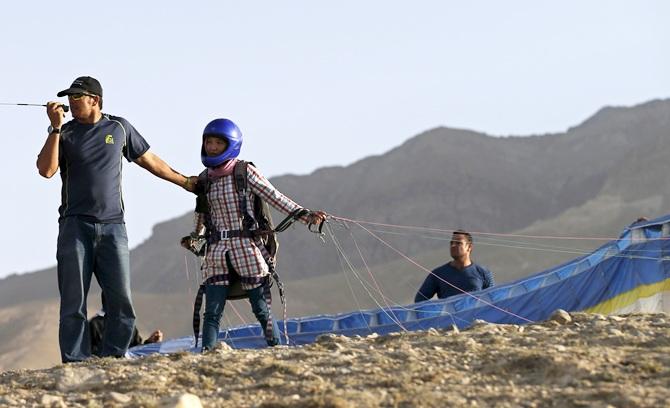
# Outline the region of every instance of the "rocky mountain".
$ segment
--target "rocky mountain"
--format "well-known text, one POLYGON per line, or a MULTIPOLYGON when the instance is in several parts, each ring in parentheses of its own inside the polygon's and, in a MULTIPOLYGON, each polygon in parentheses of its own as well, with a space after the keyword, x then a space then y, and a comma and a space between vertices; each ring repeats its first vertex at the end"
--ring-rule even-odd
MULTIPOLYGON (((511 234, 615 238, 622 229, 639 216, 655 217, 670 211, 669 153, 670 100, 657 100, 631 107, 607 107, 563 133, 518 137, 493 137, 470 130, 437 128, 425 132, 384 154, 365 158, 346 167, 322 168, 308 175, 283 175, 271 180, 279 189, 303 205, 347 219, 445 230, 464 228, 475 233, 475 260, 492 268, 498 282, 506 282, 572 258, 601 244, 601 240, 514 239, 506 235, 489 236, 480 232, 511 234)), ((355 224, 332 221, 324 242, 300 225, 281 234, 279 269, 289 289, 289 316, 344 311, 359 307, 375 307, 379 300, 372 298, 355 279, 363 279, 353 272, 376 276, 385 295, 397 303, 409 303, 426 272, 412 265, 355 224), (336 239, 347 257, 340 255, 332 239, 336 239)), ((178 247, 178 238, 190 232, 192 215, 186 214, 156 225, 150 238, 132 251, 133 287, 141 329, 163 328, 168 337, 189 334, 191 301, 198 284, 196 260, 178 247)), ((0 326, 3 337, 25 346, 32 326, 43 321, 45 310, 50 310, 49 331, 57 321, 57 314, 51 314, 58 300, 54 268, 10 277, 0 280, 0 326), (20 317, 11 311, 21 310, 20 317)), ((374 228, 388 244, 430 269, 446 261, 448 232, 409 231, 378 226, 374 228)), ((0 367, 22 367, 20 354, 30 355, 30 349, 18 352, 6 343, 0 346, 0 367)), ((254 321, 243 313, 248 307, 240 302, 239 310, 246 321, 254 321)))

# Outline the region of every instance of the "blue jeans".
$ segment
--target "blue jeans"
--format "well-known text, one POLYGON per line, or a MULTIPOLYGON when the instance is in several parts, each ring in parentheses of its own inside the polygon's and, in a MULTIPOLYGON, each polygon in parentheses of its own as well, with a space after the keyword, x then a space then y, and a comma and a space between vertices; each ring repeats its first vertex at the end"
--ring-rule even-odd
POLYGON ((131 300, 129 254, 125 224, 108 224, 88 222, 73 216, 60 219, 57 248, 58 278, 60 301, 59 341, 62 362, 72 362, 85 360, 91 356, 90 338, 87 317, 87 298, 92 276, 94 274, 105 296, 105 327, 101 355, 121 357, 126 352, 134 330, 135 314, 131 300))
MULTIPOLYGON (((229 287, 221 285, 207 285, 205 289, 205 309, 203 322, 202 341, 203 351, 213 349, 217 341, 221 319, 227 298, 229 287)), ((256 288, 246 291, 249 296, 249 300, 253 312, 260 324, 263 334, 265 334, 265 330, 270 314, 267 303, 263 295, 263 287, 261 286, 256 288)), ((279 332, 276 321, 273 318, 272 339, 267 341, 269 346, 274 346, 279 344, 279 332)))

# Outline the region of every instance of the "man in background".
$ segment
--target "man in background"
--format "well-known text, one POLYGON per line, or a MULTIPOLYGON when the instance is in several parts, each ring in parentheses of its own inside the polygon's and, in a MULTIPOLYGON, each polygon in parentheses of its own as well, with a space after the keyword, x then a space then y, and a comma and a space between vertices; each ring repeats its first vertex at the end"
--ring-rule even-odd
MULTIPOLYGON (((105 313, 103 308, 93 317, 89 320, 89 329, 91 344, 91 354, 97 356, 101 356, 102 350, 102 343, 105 326, 105 313)), ((130 343, 128 347, 131 348, 139 345, 155 343, 163 341, 163 334, 160 330, 156 330, 145 340, 142 339, 136 326, 133 333, 130 343)))
POLYGON ((472 235, 464 230, 455 230, 450 245, 451 261, 435 269, 428 275, 415 296, 415 303, 430 299, 435 295, 441 299, 467 292, 477 291, 494 286, 493 274, 485 267, 472 263, 471 256, 473 245, 472 235))

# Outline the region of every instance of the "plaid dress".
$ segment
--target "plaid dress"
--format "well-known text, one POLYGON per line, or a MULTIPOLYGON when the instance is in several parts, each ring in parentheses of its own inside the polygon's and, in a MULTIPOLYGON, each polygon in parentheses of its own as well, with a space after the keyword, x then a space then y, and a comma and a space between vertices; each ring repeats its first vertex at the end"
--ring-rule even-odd
MULTIPOLYGON (((208 247, 201 269, 203 281, 215 275, 229 276, 226 263, 226 254, 228 254, 232 265, 237 273, 241 278, 242 289, 247 290, 260 286, 262 279, 269 274, 268 266, 266 260, 271 257, 258 239, 237 237, 224 239, 213 243, 208 247)), ((218 231, 233 230, 241 230, 243 217, 241 212, 239 199, 235 186, 233 174, 211 181, 207 196, 212 224, 218 231)), ((247 208, 253 218, 253 194, 257 195, 275 209, 287 215, 293 211, 302 207, 276 189, 254 166, 248 164, 247 208)), ((195 213, 195 232, 202 234, 205 230, 205 214, 195 213)), ((225 278, 215 284, 226 286, 230 284, 229 278, 225 278)), ((300 221, 307 224, 307 217, 302 217, 300 221)))

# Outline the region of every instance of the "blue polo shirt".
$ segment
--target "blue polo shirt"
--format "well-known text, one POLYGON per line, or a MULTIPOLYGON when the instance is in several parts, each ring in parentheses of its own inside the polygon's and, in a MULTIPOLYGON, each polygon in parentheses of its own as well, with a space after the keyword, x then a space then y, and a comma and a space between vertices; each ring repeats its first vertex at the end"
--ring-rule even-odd
POLYGON ((430 299, 436 294, 441 299, 460 294, 464 291, 469 292, 478 291, 495 285, 493 276, 489 270, 473 263, 461 271, 453 267, 448 263, 435 269, 428 275, 415 296, 415 302, 418 302, 430 299))
POLYGON ((136 129, 126 120, 122 118, 104 114, 96 124, 83 124, 73 120, 62 125, 59 149, 59 163, 62 182, 60 214, 59 220, 65 217, 76 216, 91 222, 106 223, 124 223, 124 208, 121 185, 123 157, 130 162, 140 157, 149 149, 149 145, 136 129))

